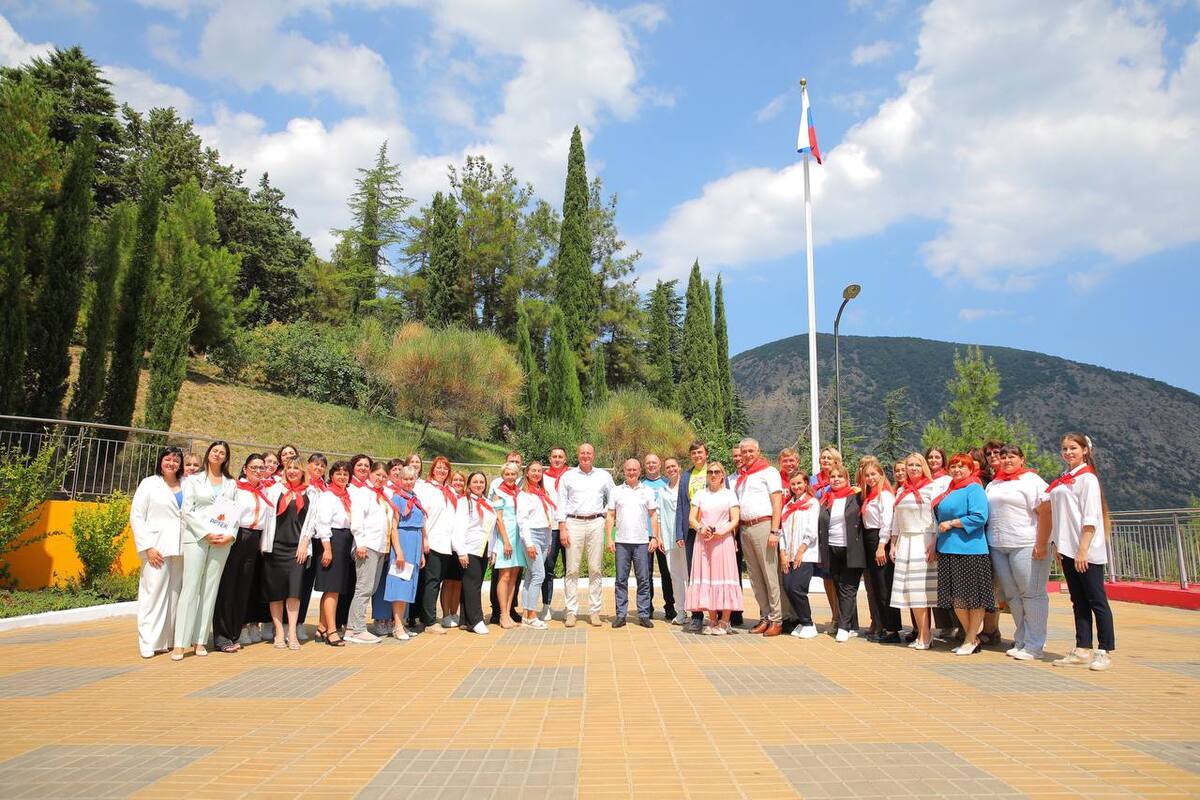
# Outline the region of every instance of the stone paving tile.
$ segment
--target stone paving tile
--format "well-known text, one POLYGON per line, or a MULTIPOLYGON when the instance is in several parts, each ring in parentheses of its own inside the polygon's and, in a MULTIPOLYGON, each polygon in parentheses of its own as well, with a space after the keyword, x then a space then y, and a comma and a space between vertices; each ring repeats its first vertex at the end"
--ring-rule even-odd
POLYGON ((1140 629, 1162 633, 1183 636, 1200 636, 1200 625, 1152 625, 1140 629))
POLYGON ((134 745, 49 745, 0 763, 0 798, 28 797, 33 798, 79 797, 94 798, 125 798, 214 751, 212 747, 134 745))
POLYGON ((132 666, 116 667, 70 667, 57 666, 26 670, 0 677, 0 698, 31 697, 42 697, 56 694, 92 684, 132 671, 137 668, 132 666))
MULTIPOLYGON (((675 640, 686 646, 690 645, 723 648, 746 645, 758 645, 770 643, 774 640, 762 636, 749 634, 747 630, 740 630, 734 634, 719 636, 709 636, 693 633, 686 633, 676 629, 672 635, 675 640)), ((778 641, 783 641, 783 637, 778 637, 778 641)))
POLYGON ((103 631, 85 629, 81 630, 74 630, 66 628, 44 628, 26 632, 21 632, 5 635, 0 635, 0 646, 8 645, 48 643, 81 638, 90 638, 105 635, 103 631))
POLYGON ((471 671, 451 695, 456 698, 557 698, 582 697, 584 693, 583 681, 578 673, 583 671, 584 667, 503 667, 499 668, 477 668, 471 671))
POLYGON ((228 698, 309 698, 316 697, 359 670, 351 668, 309 667, 259 667, 247 670, 234 677, 191 693, 191 697, 228 698))
POLYGON ((726 667, 704 667, 701 671, 721 696, 835 695, 847 693, 847 689, 813 670, 803 666, 779 667, 756 667, 752 666, 726 667))
POLYGON ((1200 740, 1179 740, 1148 739, 1124 741, 1122 744, 1194 773, 1200 774, 1200 740))
POLYGON ((1184 662, 1142 662, 1144 666, 1183 675, 1200 680, 1200 661, 1188 661, 1184 662))
POLYGON ((530 646, 586 644, 586 633, 584 628, 577 627, 572 629, 562 628, 552 628, 543 631, 519 628, 504 633, 498 640, 498 644, 506 646, 530 646))
POLYGON ((387 800, 422 797, 481 799, 495 797, 543 798, 547 800, 573 800, 577 795, 578 750, 572 748, 542 749, 457 749, 439 750, 403 749, 396 752, 383 768, 356 796, 359 800, 387 800))
POLYGON ((1107 687, 1084 682, 1060 673, 1057 669, 1053 672, 1048 669, 1021 669, 1028 665, 1007 663, 1003 664, 956 664, 930 665, 925 668, 957 681, 967 684, 983 692, 994 694, 1027 694, 1051 692, 1084 692, 1107 691, 1107 687))
POLYGON ((938 744, 877 743, 830 745, 768 745, 763 748, 795 789, 805 798, 918 798, 935 796, 941 798, 1018 798, 1026 796, 994 776, 974 766, 950 750, 938 744))

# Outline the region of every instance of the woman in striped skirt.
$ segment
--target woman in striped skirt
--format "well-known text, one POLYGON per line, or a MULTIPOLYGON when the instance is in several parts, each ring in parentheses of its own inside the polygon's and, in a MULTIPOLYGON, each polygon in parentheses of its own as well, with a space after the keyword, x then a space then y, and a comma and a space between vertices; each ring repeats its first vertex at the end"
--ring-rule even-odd
POLYGON ((898 489, 889 535, 891 556, 895 564, 895 569, 890 604, 898 609, 912 608, 918 635, 909 647, 926 651, 931 646, 930 609, 937 606, 936 533, 932 501, 940 492, 932 479, 927 462, 920 453, 912 453, 905 459, 906 481, 898 489))

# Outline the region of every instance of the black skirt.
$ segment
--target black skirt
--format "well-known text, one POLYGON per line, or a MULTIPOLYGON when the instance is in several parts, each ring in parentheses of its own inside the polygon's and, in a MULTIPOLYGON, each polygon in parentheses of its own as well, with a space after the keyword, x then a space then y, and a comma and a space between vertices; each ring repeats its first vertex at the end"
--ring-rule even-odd
POLYGON ((314 547, 314 558, 319 560, 315 586, 316 591, 343 594, 352 593, 355 587, 356 573, 353 556, 354 546, 353 537, 349 529, 332 529, 330 543, 332 550, 332 561, 327 567, 320 564, 320 557, 324 547, 318 543, 314 547))
POLYGON ((938 607, 946 609, 987 609, 995 606, 993 588, 993 570, 990 556, 985 554, 961 554, 939 553, 937 564, 937 581, 938 607))
POLYGON ((307 505, 302 512, 296 513, 295 504, 289 504, 276 520, 276 529, 272 552, 263 555, 261 579, 263 600, 269 602, 301 597, 305 565, 296 563, 295 553, 308 509, 307 505))

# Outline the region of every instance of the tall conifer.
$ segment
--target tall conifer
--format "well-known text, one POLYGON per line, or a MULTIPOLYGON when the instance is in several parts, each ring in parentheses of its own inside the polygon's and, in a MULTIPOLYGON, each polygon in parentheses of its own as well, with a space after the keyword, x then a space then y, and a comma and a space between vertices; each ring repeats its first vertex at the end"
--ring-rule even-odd
POLYGON ((718 275, 715 287, 714 328, 718 374, 720 386, 723 421, 726 430, 732 430, 733 416, 733 390, 729 352, 729 343, 721 275, 718 275))
POLYGON ((590 343, 595 336, 596 314, 599 295, 592 271, 592 237, 588 206, 589 190, 586 173, 585 155, 580 130, 576 125, 571 138, 565 188, 556 275, 556 292, 558 304, 562 311, 570 345, 575 355, 581 386, 586 385, 590 343))
POLYGON ((603 403, 608 398, 607 369, 605 351, 603 342, 597 341, 593 349, 592 363, 589 384, 591 404, 597 406, 603 403))
POLYGON ((524 303, 518 303, 517 309, 516 341, 518 361, 525 375, 522 408, 519 420, 521 430, 530 430, 539 418, 539 397, 542 379, 533 350, 529 327, 529 318, 524 303))
POLYGON ((650 293, 647 311, 648 320, 647 355, 649 381, 648 390, 657 403, 664 408, 678 408, 678 399, 672 357, 672 325, 670 317, 670 302, 674 294, 673 283, 664 283, 661 279, 650 293))
POLYGON ((695 422, 706 430, 717 431, 723 427, 720 400, 719 377, 716 370, 715 338, 711 321, 709 295, 702 280, 698 261, 693 266, 688 284, 681 359, 681 374, 679 390, 680 411, 687 420, 695 422))
POLYGON ((456 323, 466 325, 468 321, 462 288, 460 284, 461 268, 458 222, 458 207, 454 198, 437 192, 432 201, 433 218, 430 233, 430 245, 429 262, 425 269, 426 283, 426 294, 425 317, 428 324, 435 326, 456 323))
POLYGON ((564 313, 556 312, 552 323, 547 368, 548 391, 546 401, 546 417, 577 428, 581 425, 583 414, 583 401, 578 379, 575 355, 571 346, 564 313))

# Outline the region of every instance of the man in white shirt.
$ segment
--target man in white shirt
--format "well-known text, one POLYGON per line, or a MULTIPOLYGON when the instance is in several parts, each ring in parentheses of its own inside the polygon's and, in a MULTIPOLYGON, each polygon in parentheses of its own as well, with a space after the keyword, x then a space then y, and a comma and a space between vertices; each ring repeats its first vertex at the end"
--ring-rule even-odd
MULTIPOLYGON (((653 618, 654 590, 654 571, 656 558, 661 578, 662 592, 664 604, 664 619, 671 621, 676 615, 675 598, 666 551, 669 543, 664 534, 664 547, 659 549, 650 558, 651 619, 653 618)), ((668 483, 667 478, 662 471, 662 461, 658 455, 652 452, 645 455, 644 462, 644 474, 641 480, 641 485, 651 489, 654 493, 657 501, 660 495, 667 489, 668 483)), ((647 529, 650 529, 651 518, 647 517, 647 529)), ((660 529, 663 521, 660 515, 660 529)))
POLYGON ((650 558, 661 546, 656 494, 652 488, 640 484, 641 464, 636 458, 625 460, 623 467, 625 481, 610 492, 606 508, 605 534, 608 550, 616 554, 616 577, 614 590, 616 607, 616 613, 612 621, 613 629, 625 626, 628 607, 628 580, 631 562, 636 576, 638 624, 651 629, 650 558), (649 532, 646 523, 647 515, 650 521, 649 532))
POLYGON ((594 467, 594 447, 585 441, 577 450, 577 467, 564 474, 559 483, 559 503, 556 511, 561 545, 567 552, 567 568, 564 583, 566 610, 565 627, 575 627, 578 609, 577 587, 582 556, 586 549, 588 564, 589 588, 589 623, 599 627, 602 598, 602 565, 604 546, 604 520, 609 496, 615 485, 608 471, 594 467))
POLYGON ((778 636, 782 631, 782 610, 779 580, 779 546, 782 499, 782 483, 780 473, 762 457, 757 439, 747 438, 740 443, 740 466, 734 480, 734 490, 741 508, 741 540, 753 590, 760 609, 760 621, 750 632, 769 636, 778 636))

